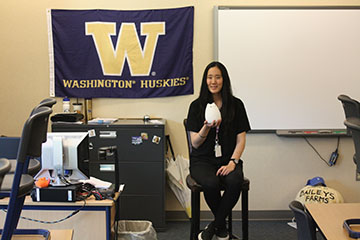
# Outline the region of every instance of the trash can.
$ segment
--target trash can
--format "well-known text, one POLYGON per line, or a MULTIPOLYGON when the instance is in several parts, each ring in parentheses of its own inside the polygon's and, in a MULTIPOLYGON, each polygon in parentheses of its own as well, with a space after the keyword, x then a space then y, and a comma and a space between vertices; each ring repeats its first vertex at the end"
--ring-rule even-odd
POLYGON ((157 235, 155 230, 152 225, 152 222, 148 221, 132 220, 119 220, 118 223, 118 240, 157 240, 157 235))

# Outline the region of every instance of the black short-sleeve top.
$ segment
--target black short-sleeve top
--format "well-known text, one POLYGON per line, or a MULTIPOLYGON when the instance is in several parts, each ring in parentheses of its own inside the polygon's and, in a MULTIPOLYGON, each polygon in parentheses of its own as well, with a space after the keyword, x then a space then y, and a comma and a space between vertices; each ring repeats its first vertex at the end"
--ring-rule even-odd
MULTIPOLYGON (((221 164, 225 164, 229 161, 234 150, 236 145, 236 138, 239 133, 246 132, 250 130, 250 126, 245 107, 242 101, 234 96, 234 101, 235 113, 234 120, 225 127, 224 124, 224 118, 220 126, 218 136, 221 147, 222 155, 220 158, 216 158, 214 150, 215 144, 216 128, 212 128, 209 133, 202 145, 197 148, 192 148, 192 151, 190 155, 191 164, 192 164, 198 161, 211 161, 215 163, 221 164)), ((205 120, 205 114, 201 112, 200 102, 198 98, 191 103, 189 109, 187 119, 187 130, 194 132, 199 132, 202 127, 205 120)))

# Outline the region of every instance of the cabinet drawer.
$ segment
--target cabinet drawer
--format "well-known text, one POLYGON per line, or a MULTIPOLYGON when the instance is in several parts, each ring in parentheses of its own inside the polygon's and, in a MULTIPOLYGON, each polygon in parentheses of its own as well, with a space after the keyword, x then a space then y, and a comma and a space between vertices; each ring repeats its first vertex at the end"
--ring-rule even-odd
POLYGON ((98 161, 97 150, 98 148, 106 146, 117 146, 118 154, 118 162, 129 162, 127 161, 135 162, 155 162, 164 161, 164 144, 163 131, 160 129, 133 129, 109 130, 95 129, 95 136, 88 138, 91 146, 90 155, 90 161, 98 161), (142 139, 140 135, 145 133, 149 139, 142 139), (157 143, 153 142, 152 138, 156 137, 160 141, 157 143), (136 144, 136 139, 141 139, 141 141, 141 143, 136 144))
POLYGON ((110 162, 94 163, 90 162, 89 166, 90 176, 92 176, 101 180, 110 182, 114 184, 117 182, 116 179, 115 164, 114 162, 110 162))
POLYGON ((120 141, 118 145, 120 149, 118 153, 120 162, 129 162, 127 161, 136 162, 164 162, 164 146, 165 140, 164 136, 163 129, 144 129, 138 128, 136 129, 124 129, 118 132, 120 141), (136 144, 134 139, 141 138, 142 133, 147 135, 148 140, 142 139, 140 144, 136 144), (155 136, 159 142, 155 143, 153 140, 155 136))
POLYGON ((144 162, 140 163, 119 163, 119 184, 125 183, 125 187, 122 194, 129 195, 133 194, 150 195, 163 194, 165 181, 163 163, 151 163, 144 162))

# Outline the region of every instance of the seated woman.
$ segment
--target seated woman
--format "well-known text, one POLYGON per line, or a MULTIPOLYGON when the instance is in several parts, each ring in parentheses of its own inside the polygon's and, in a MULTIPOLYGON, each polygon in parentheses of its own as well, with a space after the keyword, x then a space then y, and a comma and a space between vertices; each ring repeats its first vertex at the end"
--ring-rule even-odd
POLYGON ((229 76, 227 71, 224 65, 218 62, 212 62, 206 68, 203 75, 202 83, 199 97, 190 104, 187 119, 187 129, 190 133, 191 141, 193 148, 190 158, 190 175, 203 187, 205 199, 214 216, 214 220, 199 234, 198 239, 203 240, 210 240, 215 234, 219 240, 226 240, 230 238, 226 226, 226 218, 239 199, 243 180, 243 169, 241 157, 245 147, 246 136, 246 132, 250 130, 250 126, 243 102, 239 99, 233 96, 229 76), (207 122, 205 118, 205 109, 208 103, 215 103, 221 113, 221 118, 212 122, 207 122), (221 195, 221 186, 225 186, 225 192, 221 195))

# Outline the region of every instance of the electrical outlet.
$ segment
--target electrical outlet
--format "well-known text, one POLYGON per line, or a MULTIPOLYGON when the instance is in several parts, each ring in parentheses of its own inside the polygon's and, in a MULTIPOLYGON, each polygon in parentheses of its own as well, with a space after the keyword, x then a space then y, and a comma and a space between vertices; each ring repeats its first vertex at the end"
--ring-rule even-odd
POLYGON ((356 170, 355 175, 356 173, 356 181, 360 181, 360 172, 359 174, 356 170))

